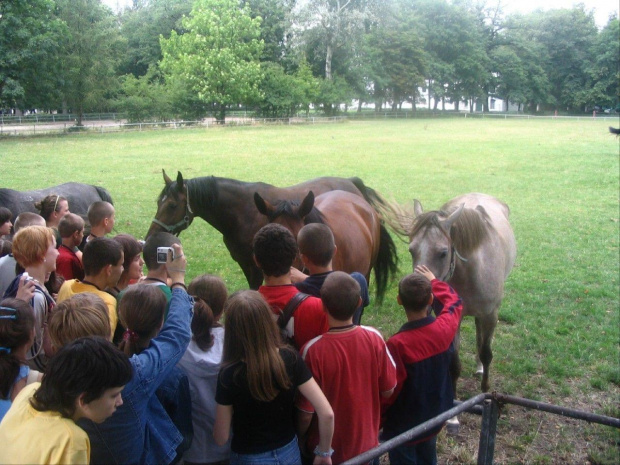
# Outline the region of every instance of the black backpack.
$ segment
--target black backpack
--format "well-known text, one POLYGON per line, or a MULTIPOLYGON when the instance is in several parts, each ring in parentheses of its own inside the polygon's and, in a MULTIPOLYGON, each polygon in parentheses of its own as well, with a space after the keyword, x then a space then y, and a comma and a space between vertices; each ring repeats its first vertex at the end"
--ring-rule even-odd
POLYGON ((280 333, 283 341, 287 343, 292 346, 294 346, 293 340, 288 336, 286 332, 286 328, 295 311, 304 300, 310 296, 302 292, 299 292, 293 296, 279 314, 277 321, 277 324, 280 329, 280 333))

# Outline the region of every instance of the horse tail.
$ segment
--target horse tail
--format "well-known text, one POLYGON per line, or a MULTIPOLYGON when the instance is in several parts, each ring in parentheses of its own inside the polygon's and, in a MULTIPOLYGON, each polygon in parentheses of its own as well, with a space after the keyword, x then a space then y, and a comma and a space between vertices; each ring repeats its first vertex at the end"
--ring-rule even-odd
POLYGON ((363 181, 357 177, 350 178, 350 180, 358 189, 362 194, 363 198, 373 207, 381 219, 382 223, 386 223, 394 233, 402 239, 407 241, 411 222, 410 215, 408 215, 394 202, 390 202, 373 189, 365 185, 363 181))
POLYGON ((378 303, 382 302, 386 291, 388 283, 392 277, 396 274, 398 266, 398 258, 396 246, 393 240, 385 226, 381 223, 380 230, 379 249, 377 259, 374 267, 374 271, 376 283, 376 295, 378 303))
POLYGON ((106 201, 110 203, 110 204, 114 204, 110 194, 109 193, 105 188, 98 186, 93 186, 96 190, 102 201, 106 201))

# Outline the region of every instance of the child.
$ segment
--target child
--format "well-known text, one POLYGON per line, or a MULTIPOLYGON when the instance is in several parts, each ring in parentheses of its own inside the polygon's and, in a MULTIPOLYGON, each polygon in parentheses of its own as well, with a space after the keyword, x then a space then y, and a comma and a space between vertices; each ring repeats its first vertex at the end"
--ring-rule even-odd
POLYGON ((12 213, 8 208, 4 207, 0 207, 0 239, 3 236, 9 236, 11 232, 11 229, 13 225, 11 221, 12 219, 12 213))
MULTIPOLYGON (((164 321, 164 314, 167 304, 166 296, 153 286, 143 285, 136 285, 141 292, 135 292, 133 288, 125 293, 119 305, 119 316, 123 325, 126 329, 119 347, 130 357, 141 353, 151 344, 151 340, 158 335, 164 321)), ((157 397, 178 430, 183 436, 183 441, 177 448, 177 459, 181 458, 183 453, 189 448, 193 435, 189 382, 186 374, 179 368, 175 366, 158 387, 156 393, 157 397)))
POLYGON ((56 269, 57 273, 67 280, 75 279, 84 280, 84 271, 81 259, 82 253, 76 248, 82 243, 84 232, 84 220, 76 214, 69 213, 60 220, 58 227, 58 231, 62 242, 59 248, 59 255, 57 259, 56 269))
POLYGON ((90 293, 79 293, 57 304, 49 321, 48 330, 53 353, 65 345, 79 338, 89 336, 98 336, 110 339, 110 325, 108 313, 108 308, 103 300, 97 295, 90 293))
POLYGON ((34 315, 32 307, 25 301, 18 299, 4 299, 0 304, 0 422, 9 409, 13 400, 26 385, 41 380, 42 374, 34 370, 30 370, 26 362, 26 355, 33 343, 34 322, 34 315))
MULTIPOLYGON (((301 295, 292 283, 290 271, 298 250, 295 238, 289 230, 278 224, 271 223, 260 229, 253 238, 253 252, 255 262, 264 274, 264 285, 259 288, 259 292, 271 307, 274 314, 281 315, 293 304, 289 303, 301 295)), ((308 296, 298 301, 290 314, 289 321, 279 323, 281 327, 286 329, 287 336, 292 340, 296 348, 300 349, 307 341, 327 331, 327 319, 323 311, 321 301, 317 297, 308 296)))
POLYGON ((65 281, 59 290, 57 301, 61 302, 76 294, 87 292, 95 294, 102 298, 108 307, 111 330, 110 338, 112 338, 117 325, 117 300, 110 294, 104 291, 107 287, 115 287, 123 271, 124 252, 121 244, 109 238, 102 237, 93 239, 85 245, 83 256, 83 263, 85 276, 83 280, 76 279, 65 281))
MULTIPOLYGON (((190 325, 193 302, 185 291, 184 279, 187 262, 180 245, 173 245, 175 259, 168 258, 167 268, 172 280, 172 297, 168 316, 162 328, 144 349, 133 355, 130 359, 134 378, 126 385, 123 395, 125 402, 114 415, 99 425, 87 420, 81 420, 80 425, 88 434, 92 445, 91 464, 130 463, 170 464, 176 457, 175 449, 184 440, 156 395, 156 391, 170 374, 186 350, 191 336, 190 325)), ((162 294, 156 287, 138 284, 127 289, 119 305, 122 314, 124 305, 148 309, 162 294)), ((132 332, 136 330, 130 326, 127 338, 132 338, 132 332)))
MULTIPOLYGON (((35 284, 36 290, 31 303, 34 309, 35 323, 35 334, 34 343, 27 356, 28 365, 33 369, 44 370, 51 347, 47 344, 49 340, 44 336, 44 328, 47 323, 48 316, 55 305, 55 301, 44 286, 50 273, 54 272, 58 253, 54 234, 52 229, 44 226, 29 226, 18 231, 14 237, 13 244, 13 254, 18 264, 23 267, 35 284)), ((15 296, 18 289, 18 284, 23 277, 21 273, 12 281, 4 296, 15 296)))
MULTIPOLYGON (((0 297, 4 296, 5 292, 15 277, 16 275, 16 265, 17 263, 12 253, 0 258, 0 297)), ((23 212, 15 219, 14 230, 15 235, 19 230, 29 226, 45 226, 45 220, 38 214, 30 212, 23 212)))
MULTIPOLYGON (((373 328, 354 325, 352 318, 361 301, 359 284, 348 274, 336 270, 326 278, 321 290, 321 297, 329 322, 329 331, 307 343, 302 350, 302 356, 335 411, 335 426, 332 444, 335 450, 333 461, 336 465, 378 445, 378 437, 381 415, 381 397, 390 397, 396 385, 396 368, 383 339, 379 332, 373 328)), ((318 443, 316 427, 311 423, 313 410, 303 398, 298 401, 299 415, 299 432, 302 437, 310 426, 307 444, 309 451, 318 443)))
MULTIPOLYGON (((320 290, 326 278, 332 271, 332 260, 337 250, 332 232, 328 225, 318 223, 310 223, 298 231, 297 240, 301 260, 304 266, 309 272, 311 276, 307 276, 295 268, 290 269, 296 288, 300 291, 313 296, 320 297, 320 290)), ((360 285, 362 302, 354 315, 353 320, 354 324, 360 324, 364 308, 369 304, 368 285, 365 277, 360 272, 354 272, 350 274, 360 285)))
MULTIPOLYGON (((449 368, 452 355, 451 345, 458 329, 462 311, 462 303, 457 293, 447 284, 436 279, 433 273, 424 265, 415 266, 415 273, 404 277, 399 284, 398 303, 404 307, 408 322, 401 327, 400 331, 389 339, 387 344, 396 361, 398 385, 393 395, 386 403, 389 407, 386 412, 383 428, 383 437, 388 440, 452 408, 454 398, 449 368), (443 306, 437 318, 429 314, 429 309, 435 297, 443 306)), ((411 442, 389 451, 390 463, 436 464, 437 460, 436 449, 436 436, 442 427, 438 427, 428 432, 423 436, 411 442)))
POLYGON ((116 286, 112 288, 107 288, 106 291, 114 296, 118 299, 120 292, 125 289, 131 284, 138 282, 143 276, 143 269, 144 261, 142 258, 142 253, 143 247, 141 243, 132 236, 128 234, 119 234, 112 239, 121 244, 124 253, 123 270, 116 286))
POLYGON ((293 418, 294 398, 297 388, 317 410, 319 437, 315 463, 331 464, 331 443, 334 417, 331 407, 297 352, 281 344, 278 329, 269 306, 257 291, 239 291, 231 296, 225 304, 226 330, 224 338, 224 363, 218 379, 216 398, 217 405, 214 432, 215 442, 223 446, 229 439, 231 422, 233 429, 231 463, 255 464, 259 463, 300 464, 300 458, 293 418))
POLYGON ((0 425, 0 464, 43 463, 88 464, 90 455, 90 445, 88 435, 74 423, 82 417, 97 423, 104 422, 122 403, 121 391, 133 374, 128 358, 106 340, 98 337, 87 337, 64 346, 50 361, 41 383, 35 383, 22 389, 0 425))
POLYGON ((86 240, 88 242, 97 237, 103 237, 108 234, 113 230, 115 223, 115 210, 113 205, 106 201, 98 201, 93 203, 89 206, 87 214, 91 229, 90 228, 90 233, 86 240))
POLYGON ((230 453, 230 443, 228 442, 223 446, 216 445, 213 438, 213 430, 216 409, 215 394, 222 356, 224 339, 224 327, 219 323, 227 296, 227 289, 222 278, 209 275, 203 275, 193 279, 187 290, 195 298, 194 311, 191 327, 192 331, 192 339, 179 365, 188 375, 191 395, 194 438, 190 447, 183 457, 184 463, 188 465, 210 463, 220 463, 228 460, 230 453))

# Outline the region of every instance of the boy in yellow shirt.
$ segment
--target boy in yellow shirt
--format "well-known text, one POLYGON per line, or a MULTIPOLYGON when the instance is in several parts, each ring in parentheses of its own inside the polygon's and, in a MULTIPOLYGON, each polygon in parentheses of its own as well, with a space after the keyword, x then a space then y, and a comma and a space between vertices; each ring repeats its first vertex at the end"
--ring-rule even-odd
POLYGON ((103 337, 85 337, 64 346, 49 362, 42 382, 29 385, 20 392, 0 424, 0 464, 11 464, 38 463, 87 464, 90 460, 90 441, 85 431, 74 423, 79 419, 85 417, 99 424, 112 415, 118 406, 122 405, 121 391, 132 376, 132 369, 127 357, 103 337))

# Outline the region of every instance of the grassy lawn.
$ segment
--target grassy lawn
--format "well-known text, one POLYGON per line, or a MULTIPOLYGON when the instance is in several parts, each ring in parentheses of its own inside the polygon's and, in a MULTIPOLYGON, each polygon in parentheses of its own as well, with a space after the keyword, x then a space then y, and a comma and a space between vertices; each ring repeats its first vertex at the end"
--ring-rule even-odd
MULTIPOLYGON (((351 122, 311 126, 244 127, 0 140, 1 187, 24 189, 46 187, 71 180, 105 186, 115 199, 118 232, 128 232, 142 239, 156 210, 156 197, 163 186, 162 167, 173 177, 179 169, 186 178, 211 175, 286 186, 319 176, 360 176, 369 187, 402 204, 418 198, 426 209, 436 209, 455 195, 476 191, 493 195, 508 203, 518 245, 517 262, 508 282, 494 343, 494 359, 491 369, 493 390, 620 417, 619 224, 619 140, 607 133, 608 122, 581 120, 440 120, 351 122)), ((500 426, 507 433, 496 454, 498 463, 617 462, 619 434, 577 422, 568 427, 554 423, 553 434, 544 434, 552 419, 510 409, 500 426), (519 438, 510 432, 522 428, 519 438)), ((247 287, 241 271, 231 259, 218 232, 198 218, 181 236, 189 261, 189 278, 207 272, 222 275, 231 290, 247 287)), ((395 301, 396 282, 389 289, 383 306, 366 309, 365 323, 376 326, 387 336, 393 334, 405 320, 395 301)), ((472 319, 463 323, 464 378, 460 394, 462 398, 475 394, 480 387, 472 375, 475 370, 473 351, 475 331, 472 319)), ((439 443, 443 462, 470 462, 477 445, 477 433, 473 438, 445 438, 439 443)), ((397 240, 400 258, 400 277, 412 271, 406 243, 397 240)), ((474 417, 472 423, 476 428, 480 420, 474 417)))

